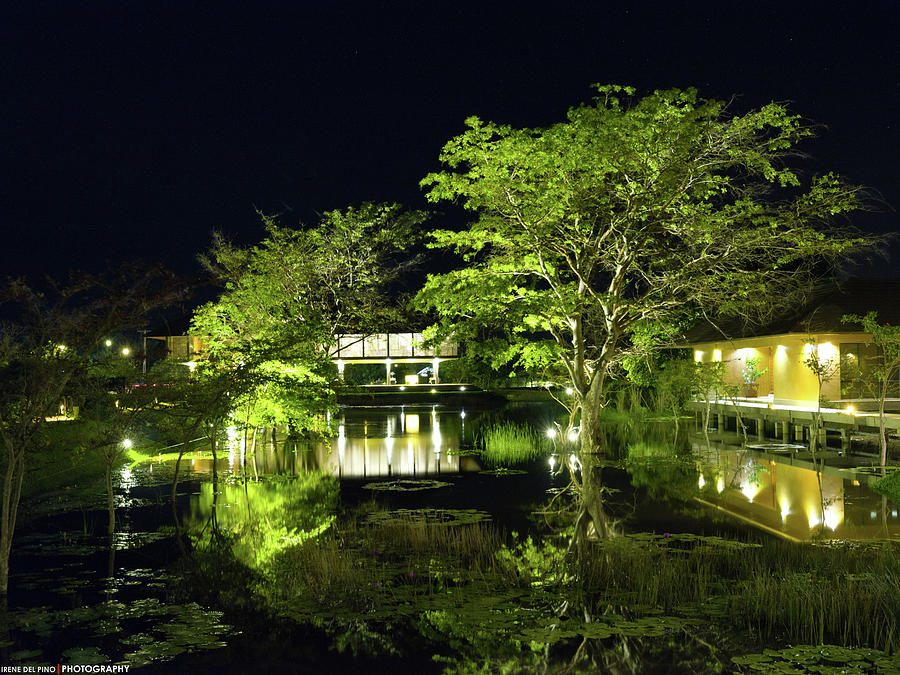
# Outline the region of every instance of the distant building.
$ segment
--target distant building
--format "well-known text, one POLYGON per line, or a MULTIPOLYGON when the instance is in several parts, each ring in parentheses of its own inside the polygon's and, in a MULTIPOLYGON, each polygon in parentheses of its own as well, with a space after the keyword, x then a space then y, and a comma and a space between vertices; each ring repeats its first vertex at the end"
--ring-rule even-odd
MULTIPOLYGON (((790 317, 758 330, 724 329, 731 334, 726 337, 709 325, 691 332, 684 346, 691 348, 696 362, 725 362, 727 366, 727 383, 738 385, 743 382, 742 373, 749 358, 759 357, 759 368, 766 371, 759 381, 755 397, 766 398, 773 403, 814 402, 819 398, 816 377, 803 362, 811 349, 817 349, 820 360, 833 359, 840 363, 840 372, 822 386, 822 397, 830 401, 865 399, 865 394, 854 375, 867 372, 873 360, 880 355, 876 347, 867 344, 871 336, 858 325, 842 323, 841 319, 844 314, 864 315, 870 311, 878 311, 878 323, 900 325, 900 280, 855 280, 815 293, 810 302, 790 317)), ((895 372, 891 396, 898 397, 900 382, 895 372)))
MULTIPOLYGON (((396 333, 346 334, 336 335, 329 359, 336 364, 341 380, 348 365, 359 364, 384 364, 385 385, 397 383, 395 369, 398 364, 422 364, 426 366, 404 375, 400 384, 439 383, 439 366, 442 361, 459 358, 459 349, 456 343, 445 342, 436 347, 425 346, 422 332, 400 332, 396 333)), ((157 335, 147 335, 148 339, 163 341, 166 347, 166 358, 189 365, 201 357, 204 347, 204 337, 189 334, 190 320, 186 319, 154 331, 157 335)))
POLYGON ((164 342, 166 350, 165 358, 187 364, 195 361, 203 351, 203 337, 189 334, 190 318, 184 318, 162 327, 158 327, 153 331, 154 335, 147 334, 147 339, 164 342))

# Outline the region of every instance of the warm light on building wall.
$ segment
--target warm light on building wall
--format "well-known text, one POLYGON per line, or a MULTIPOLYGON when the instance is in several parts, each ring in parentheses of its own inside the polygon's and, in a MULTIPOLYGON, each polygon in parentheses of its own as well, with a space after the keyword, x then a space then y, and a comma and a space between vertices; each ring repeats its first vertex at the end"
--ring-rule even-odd
POLYGON ((713 352, 713 361, 718 362, 722 361, 722 351, 719 349, 715 349, 713 352))
POLYGON ((838 351, 836 346, 830 342, 826 342, 818 344, 818 357, 820 362, 834 359, 837 355, 838 351))
POLYGON ((750 357, 757 356, 759 353, 757 349, 750 347, 745 347, 747 348, 742 348, 735 351, 735 355, 739 360, 745 360, 750 357))
POLYGON ((695 350, 694 353, 694 358, 695 362, 701 362, 703 357, 704 352, 700 350, 695 350))

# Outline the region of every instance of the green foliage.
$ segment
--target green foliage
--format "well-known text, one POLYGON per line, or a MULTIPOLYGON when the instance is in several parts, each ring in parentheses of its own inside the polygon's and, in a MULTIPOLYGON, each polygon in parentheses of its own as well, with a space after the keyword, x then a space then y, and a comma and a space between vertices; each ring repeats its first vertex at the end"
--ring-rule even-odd
POLYGON ((205 538, 221 536, 224 532, 233 543, 231 547, 235 558, 253 570, 264 573, 270 560, 284 549, 299 545, 318 536, 332 525, 337 504, 338 480, 329 474, 312 473, 287 480, 270 480, 260 483, 249 483, 219 486, 220 494, 214 494, 212 483, 204 483, 198 500, 192 504, 192 513, 187 522, 201 542, 205 538), (210 518, 214 523, 207 527, 210 518))
POLYGON ((533 366, 539 353, 541 366, 567 375, 585 412, 582 437, 589 446, 598 445, 595 410, 602 402, 603 382, 624 358, 671 343, 681 326, 702 314, 737 315, 748 321, 761 321, 795 300, 815 270, 873 242, 850 229, 829 226, 830 217, 856 209, 859 190, 826 173, 805 185, 787 163, 798 143, 813 133, 781 105, 770 104, 744 115, 731 115, 723 102, 701 99, 694 90, 661 90, 639 99, 630 88, 601 86, 593 104, 570 109, 567 121, 542 129, 518 129, 470 117, 467 131, 446 143, 440 157, 447 168, 422 180, 430 201, 454 200, 477 215, 468 229, 432 231, 432 246, 455 250, 466 264, 453 272, 430 276, 415 303, 441 317, 437 332, 464 341, 489 335, 497 340, 477 347, 493 353, 495 363, 533 366))
POLYGON ((779 650, 767 649, 763 653, 734 656, 731 661, 741 668, 741 672, 750 671, 788 673, 799 675, 807 673, 831 673, 835 675, 853 673, 879 673, 885 675, 895 675, 900 672, 900 664, 889 654, 875 649, 847 647, 826 644, 806 645, 801 644, 779 650))
POLYGON ((744 360, 744 364, 742 370, 742 376, 746 384, 755 384, 768 370, 768 368, 760 369, 759 365, 761 361, 761 357, 757 355, 749 356, 744 360))
POLYGON ((336 372, 328 357, 339 332, 363 333, 389 328, 397 319, 396 309, 388 302, 386 290, 403 268, 396 255, 414 239, 414 229, 424 217, 418 212, 403 212, 398 205, 364 204, 359 207, 325 213, 316 225, 295 229, 279 225, 274 218, 261 214, 268 236, 256 246, 240 249, 217 236, 205 262, 226 287, 220 298, 199 308, 193 319, 192 333, 204 336, 204 366, 218 373, 245 369, 244 388, 232 395, 232 405, 247 426, 288 425, 321 433, 326 432, 321 412, 335 403, 331 386, 336 372))
POLYGON ((496 466, 526 462, 548 453, 550 449, 548 441, 545 436, 539 434, 531 427, 527 425, 518 425, 509 421, 494 424, 481 430, 479 440, 482 447, 482 456, 489 465, 496 466))
POLYGON ((894 470, 878 480, 870 484, 871 489, 876 492, 883 495, 896 505, 900 506, 900 470, 894 470))

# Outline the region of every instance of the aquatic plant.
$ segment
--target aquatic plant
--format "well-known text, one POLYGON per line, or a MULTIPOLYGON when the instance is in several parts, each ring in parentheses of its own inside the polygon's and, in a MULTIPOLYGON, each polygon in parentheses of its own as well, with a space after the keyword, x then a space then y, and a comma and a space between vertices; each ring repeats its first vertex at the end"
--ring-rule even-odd
POLYGON ((797 643, 830 640, 846 645, 865 645, 888 650, 897 649, 900 632, 900 561, 892 544, 865 547, 804 545, 768 541, 764 544, 688 534, 640 534, 595 542, 596 554, 578 558, 579 587, 596 598, 597 605, 608 604, 631 607, 655 607, 667 613, 724 618, 746 627, 752 634, 763 640, 786 638, 797 643))
POLYGON ((816 645, 798 645, 779 650, 767 649, 760 653, 732 657, 732 662, 739 667, 740 672, 753 671, 803 674, 808 673, 877 673, 885 675, 893 675, 900 674, 900 663, 887 653, 875 649, 846 647, 836 645, 818 644, 816 645))
POLYGON ((504 467, 500 467, 495 469, 485 470, 480 471, 479 474, 485 475, 502 476, 527 475, 528 472, 524 470, 514 469, 504 467))
POLYGON ((482 448, 482 456, 487 463, 493 466, 526 462, 548 453, 550 448, 546 438, 537 434, 529 425, 519 425, 509 422, 500 422, 484 428, 479 435, 478 443, 482 448))
POLYGON ((415 492, 436 489, 451 486, 453 483, 428 479, 419 480, 403 479, 394 479, 396 480, 372 483, 368 483, 362 486, 365 489, 376 491, 407 492, 415 492))
POLYGON ((900 505, 900 470, 894 470, 878 480, 870 484, 872 490, 886 497, 895 504, 900 505))

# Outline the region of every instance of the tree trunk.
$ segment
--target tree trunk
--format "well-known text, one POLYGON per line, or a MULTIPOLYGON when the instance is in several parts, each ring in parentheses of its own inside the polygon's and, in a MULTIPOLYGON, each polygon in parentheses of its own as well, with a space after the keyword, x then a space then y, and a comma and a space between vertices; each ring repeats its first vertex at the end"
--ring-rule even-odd
POLYGON ((7 446, 7 465, 4 480, 4 487, 2 497, 2 522, 0 522, 0 596, 6 597, 8 591, 9 559, 14 534, 24 472, 24 449, 16 450, 10 449, 9 440, 3 439, 7 446))
POLYGON ((213 460, 212 465, 213 490, 214 496, 218 491, 217 455, 217 434, 218 428, 217 424, 212 424, 210 431, 210 442, 213 460))
POLYGON ((597 374, 593 379, 589 389, 581 403, 581 451, 582 455, 605 452, 605 439, 601 431, 601 423, 600 419, 603 406, 603 401, 602 397, 604 381, 602 374, 597 374))
POLYGON ((884 475, 884 470, 886 466, 887 450, 887 441, 885 423, 885 400, 887 396, 887 378, 885 378, 882 387, 879 404, 879 422, 880 430, 881 452, 881 458, 882 475, 884 475))
POLYGON ((105 478, 107 494, 108 520, 107 534, 110 538, 110 546, 112 546, 112 538, 115 532, 115 502, 112 477, 112 470, 113 458, 110 456, 106 456, 105 478))

